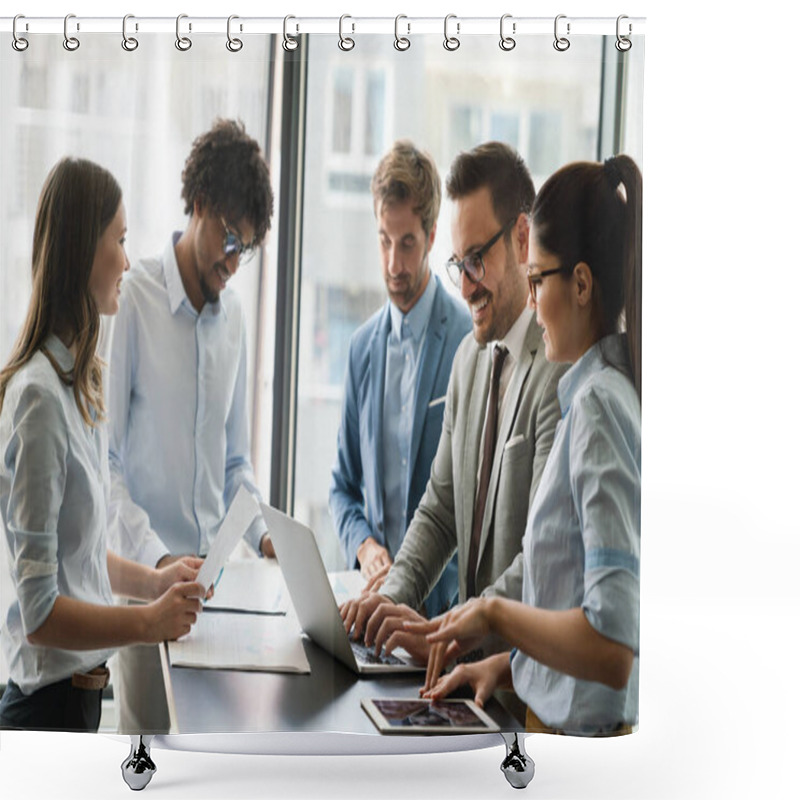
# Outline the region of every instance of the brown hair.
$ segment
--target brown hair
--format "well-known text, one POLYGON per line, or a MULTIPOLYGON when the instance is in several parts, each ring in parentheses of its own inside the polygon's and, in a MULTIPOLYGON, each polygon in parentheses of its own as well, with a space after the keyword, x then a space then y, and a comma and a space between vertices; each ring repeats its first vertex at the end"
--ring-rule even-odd
POLYGON ((410 140, 400 140, 395 142, 391 149, 381 160, 372 178, 371 187, 373 199, 374 211, 377 217, 384 206, 411 200, 413 213, 420 216, 423 230, 429 236, 438 218, 441 201, 440 177, 432 157, 428 153, 418 150, 410 140))
POLYGON ((82 417, 88 425, 93 425, 90 407, 102 418, 104 409, 100 360, 96 353, 99 330, 99 312, 89 288, 89 281, 98 243, 105 229, 113 219, 120 205, 122 194, 117 181, 107 170, 86 159, 63 158, 47 175, 39 200, 34 229, 32 260, 32 292, 27 315, 7 363, 0 373, 0 410, 10 380, 39 350, 43 351, 64 383, 71 386, 82 417), (66 374, 43 345, 51 332, 70 339, 76 350, 74 368, 66 374))
POLYGON ((515 220, 520 213, 530 217, 535 194, 533 182, 525 162, 515 150, 505 143, 493 141, 476 146, 472 150, 460 153, 452 163, 446 182, 447 196, 454 201, 485 187, 489 189, 494 215, 503 226, 515 220))
POLYGON ((569 267, 583 261, 589 266, 598 290, 595 303, 603 336, 615 332, 624 316, 632 379, 641 400, 641 376, 642 186, 642 176, 634 161, 626 155, 619 155, 603 162, 578 162, 564 166, 551 176, 540 189, 533 207, 533 225, 537 241, 544 250, 558 257, 561 266, 569 267))
POLYGON ((247 134, 241 122, 228 119, 217 119, 210 130, 195 139, 182 173, 182 194, 186 214, 191 214, 196 200, 213 213, 225 216, 230 224, 246 218, 254 228, 254 244, 258 245, 263 241, 270 228, 274 199, 270 183, 270 173, 257 142, 247 134))

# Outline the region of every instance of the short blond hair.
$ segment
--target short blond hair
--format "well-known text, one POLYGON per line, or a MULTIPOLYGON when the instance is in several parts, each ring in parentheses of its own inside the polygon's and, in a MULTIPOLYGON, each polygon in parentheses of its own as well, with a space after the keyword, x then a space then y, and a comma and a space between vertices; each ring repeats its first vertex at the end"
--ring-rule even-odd
POLYGON ((398 140, 382 158, 372 178, 371 185, 374 212, 377 217, 384 206, 411 201, 413 212, 420 216, 423 230, 429 236, 438 218, 441 202, 441 186, 440 177, 432 157, 427 153, 416 148, 410 140, 398 140))

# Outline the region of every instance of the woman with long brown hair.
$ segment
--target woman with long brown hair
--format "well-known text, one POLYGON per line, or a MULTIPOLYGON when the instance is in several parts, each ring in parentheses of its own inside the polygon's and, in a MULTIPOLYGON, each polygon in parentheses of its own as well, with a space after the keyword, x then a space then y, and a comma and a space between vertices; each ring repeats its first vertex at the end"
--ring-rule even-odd
POLYGON ((562 168, 547 180, 534 201, 529 272, 530 299, 542 328, 547 360, 573 364, 559 381, 558 392, 562 415, 542 478, 530 509, 523 545, 524 572, 522 602, 482 596, 431 622, 407 624, 408 629, 427 634, 431 649, 424 693, 434 700, 469 682, 481 705, 496 687, 511 685, 528 707, 527 729, 587 735, 612 735, 630 731, 638 722, 641 394, 641 174, 632 159, 622 155, 600 163, 573 163, 562 168), (439 678, 443 664, 474 648, 489 631, 500 635, 516 650, 472 664, 460 664, 449 675, 439 678))
POLYGON ((120 187, 108 171, 88 160, 65 158, 52 169, 44 184, 37 211, 32 254, 32 293, 27 316, 7 364, 0 372, 0 513, 5 531, 16 598, 3 621, 0 640, 11 675, 0 703, 0 728, 96 730, 99 724, 102 689, 108 679, 106 660, 120 645, 173 639, 189 631, 200 608, 201 585, 193 582, 201 562, 186 559, 158 572, 121 558, 107 550, 106 538, 109 485, 101 362, 96 352, 101 314, 116 314, 123 272, 130 266, 124 248, 126 222, 120 187), (150 601, 146 606, 113 606, 112 592, 150 601))

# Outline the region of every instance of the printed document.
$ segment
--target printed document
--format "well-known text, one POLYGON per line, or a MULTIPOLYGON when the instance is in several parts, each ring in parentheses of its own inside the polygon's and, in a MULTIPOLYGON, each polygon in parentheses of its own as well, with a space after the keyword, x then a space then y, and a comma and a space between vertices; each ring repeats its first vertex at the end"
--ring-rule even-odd
POLYGON ((207 590, 217 578, 221 569, 248 528, 260 511, 260 506, 244 486, 240 487, 217 534, 214 538, 203 565, 200 570, 196 580, 207 590))
POLYGON ((282 616, 202 612, 190 633, 179 640, 167 643, 171 665, 186 667, 300 673, 310 673, 310 668, 302 643, 300 630, 295 620, 282 616))

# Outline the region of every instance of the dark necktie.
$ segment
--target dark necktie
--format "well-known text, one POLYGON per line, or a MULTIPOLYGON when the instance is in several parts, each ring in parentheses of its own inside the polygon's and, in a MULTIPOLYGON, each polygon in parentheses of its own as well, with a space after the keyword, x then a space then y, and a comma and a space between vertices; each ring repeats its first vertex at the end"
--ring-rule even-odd
POLYGON ((489 482, 493 463, 496 443, 500 379, 505 358, 508 353, 507 348, 496 344, 494 348, 491 378, 483 443, 483 455, 480 469, 469 552, 467 572, 467 597, 476 596, 476 575, 478 555, 481 538, 483 519, 487 499, 489 482))

